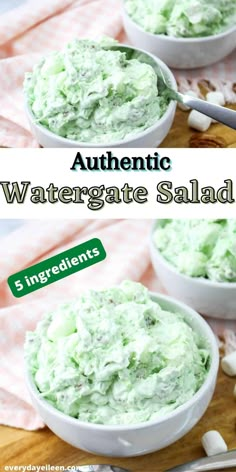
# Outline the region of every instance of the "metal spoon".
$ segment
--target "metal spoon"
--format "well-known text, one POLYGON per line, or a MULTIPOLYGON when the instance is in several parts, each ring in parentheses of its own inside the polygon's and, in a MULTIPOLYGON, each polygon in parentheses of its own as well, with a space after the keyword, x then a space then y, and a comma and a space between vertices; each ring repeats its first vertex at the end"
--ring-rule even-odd
MULTIPOLYGON (((225 453, 219 454, 214 456, 201 458, 197 460, 169 469, 164 472, 203 472, 208 471, 229 469, 236 466, 236 450, 232 450, 225 453)), ((116 466, 108 465, 88 465, 84 466, 80 466, 76 467, 77 472, 131 472, 131 471, 116 466)), ((72 472, 66 470, 63 472, 72 472)))
POLYGON ((150 55, 130 47, 119 45, 116 45, 109 47, 109 50, 115 50, 126 53, 127 60, 133 59, 137 59, 142 62, 146 63, 152 66, 156 73, 157 77, 157 87, 160 95, 166 95, 168 99, 177 101, 210 117, 218 122, 220 122, 232 128, 232 129, 236 129, 236 111, 228 109, 218 105, 210 103, 206 101, 196 98, 177 92, 171 88, 168 84, 165 76, 161 68, 157 63, 150 55))

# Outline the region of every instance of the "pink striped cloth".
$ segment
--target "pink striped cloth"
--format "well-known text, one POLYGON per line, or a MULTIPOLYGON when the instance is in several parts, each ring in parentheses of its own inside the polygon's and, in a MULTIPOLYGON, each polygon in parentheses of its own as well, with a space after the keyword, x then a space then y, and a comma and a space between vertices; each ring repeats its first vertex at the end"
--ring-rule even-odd
POLYGON ((201 85, 208 91, 217 90, 222 92, 225 98, 226 103, 231 104, 236 104, 236 48, 234 52, 222 61, 207 67, 197 69, 181 71, 174 70, 173 71, 179 85, 179 89, 184 93, 191 89, 195 91, 201 97, 201 85))
MULTIPOLYGON (((22 6, 0 15, 0 146, 13 147, 38 147, 37 143, 31 134, 24 112, 22 85, 25 72, 32 69, 33 64, 37 62, 42 54, 45 54, 51 50, 59 49, 76 37, 83 37, 96 38, 103 35, 111 36, 122 41, 126 41, 122 26, 120 11, 122 0, 41 0, 37 2, 33 0, 27 0, 22 6)), ((207 87, 221 89, 229 103, 236 103, 236 95, 232 86, 235 80, 236 52, 222 62, 214 66, 202 70, 192 71, 174 71, 181 90, 195 89, 199 93, 199 82, 207 80, 207 87)))
MULTIPOLYGON (((32 430, 43 427, 43 423, 33 408, 26 387, 24 377, 23 347, 26 330, 33 330, 41 317, 60 302, 77 296, 83 291, 89 288, 96 289, 118 283, 125 279, 140 281, 153 291, 163 291, 153 271, 149 257, 148 244, 149 235, 152 222, 148 220, 85 220, 57 221, 51 222, 45 221, 31 221, 1 239, 0 254, 1 265, 0 270, 0 423, 5 425, 32 430), (59 253, 93 237, 100 238, 107 252, 106 260, 96 265, 19 299, 13 298, 7 283, 8 276, 43 259, 59 253)), ((236 322, 227 324, 208 319, 217 334, 223 335, 227 343, 228 352, 236 348, 236 340, 234 332, 236 328, 236 322)))

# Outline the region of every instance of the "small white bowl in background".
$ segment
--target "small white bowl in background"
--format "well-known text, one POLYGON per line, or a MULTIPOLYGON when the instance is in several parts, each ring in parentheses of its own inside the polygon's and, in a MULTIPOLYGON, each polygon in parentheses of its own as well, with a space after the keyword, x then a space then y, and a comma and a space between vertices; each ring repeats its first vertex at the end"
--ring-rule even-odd
MULTIPOLYGON (((119 141, 109 143, 109 142, 98 143, 82 142, 64 138, 50 131, 45 127, 37 122, 27 102, 27 98, 25 96, 25 107, 27 116, 32 132, 41 146, 47 148, 127 148, 153 148, 158 146, 166 137, 172 125, 174 119, 176 107, 176 102, 171 100, 163 116, 153 125, 147 129, 129 138, 119 141)), ((159 59, 153 55, 149 54, 155 62, 159 65, 163 72, 168 84, 175 90, 177 90, 177 86, 175 78, 169 68, 159 59)), ((132 49, 148 54, 145 50, 134 48, 132 49)))
POLYGON ((153 234, 159 222, 155 222, 153 226, 150 239, 150 254, 153 267, 158 278, 163 286, 170 295, 185 303, 201 314, 209 317, 232 320, 236 320, 236 283, 227 283, 215 282, 203 278, 191 277, 181 273, 171 264, 166 260, 155 245, 153 238, 153 234))
POLYGON ((152 299, 157 302, 165 309, 182 313, 189 325, 205 339, 211 358, 211 365, 205 381, 197 393, 188 401, 172 412, 156 420, 142 423, 127 425, 102 425, 84 422, 64 414, 55 408, 39 394, 31 375, 27 372, 27 383, 33 404, 48 427, 59 437, 73 446, 94 454, 113 457, 130 457, 147 454, 161 449, 175 442, 191 430, 204 414, 213 396, 217 377, 219 362, 219 352, 215 336, 210 327, 200 315, 182 303, 163 295, 151 293, 152 299))
POLYGON ((220 34, 198 38, 177 38, 164 35, 154 34, 146 31, 131 18, 126 11, 125 5, 125 1, 123 0, 123 7, 122 12, 124 28, 131 44, 138 48, 141 47, 150 53, 154 54, 163 61, 170 67, 180 69, 191 69, 206 66, 217 62, 221 60, 232 52, 236 45, 236 26, 232 27, 220 34))

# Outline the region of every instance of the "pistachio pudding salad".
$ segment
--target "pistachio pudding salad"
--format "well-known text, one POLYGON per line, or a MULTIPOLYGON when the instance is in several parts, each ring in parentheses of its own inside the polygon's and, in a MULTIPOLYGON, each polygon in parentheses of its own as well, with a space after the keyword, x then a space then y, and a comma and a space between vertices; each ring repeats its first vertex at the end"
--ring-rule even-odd
POLYGON ((25 356, 28 369, 41 397, 45 398, 54 407, 65 414, 85 422, 107 425, 125 425, 155 420, 171 412, 192 398, 204 383, 211 365, 211 356, 209 346, 206 340, 192 328, 183 314, 177 310, 169 311, 153 300, 151 295, 142 284, 124 280, 120 285, 99 291, 90 290, 77 298, 61 306, 56 310, 45 315, 33 332, 28 332, 25 347, 25 356))
POLYGON ((119 43, 109 38, 104 38, 98 42, 90 40, 75 40, 66 46, 63 50, 51 53, 40 61, 34 68, 32 72, 26 74, 24 88, 27 103, 37 123, 58 136, 83 143, 112 143, 136 136, 154 125, 164 114, 168 107, 169 101, 166 97, 159 94, 157 87, 157 80, 155 72, 151 65, 142 62, 137 58, 128 58, 125 53, 113 48, 119 43))
POLYGON ((125 0, 125 7, 128 14, 132 19, 146 31, 155 34, 160 34, 178 38, 195 38, 216 35, 223 32, 236 25, 236 4, 235 0, 214 0, 210 1, 204 0, 196 0, 192 1, 186 0, 125 0))
POLYGON ((137 47, 144 47, 146 51, 155 55, 171 68, 182 69, 191 69, 208 66, 222 60, 234 50, 236 42, 236 0, 214 0, 210 1, 204 0, 123 0, 123 8, 122 15, 125 30, 130 42, 137 47))
POLYGON ((236 219, 217 219, 213 220, 199 219, 186 220, 180 219, 173 220, 159 220, 158 224, 153 234, 153 241, 155 246, 164 258, 181 273, 194 278, 204 278, 214 282, 219 282, 236 283, 236 219))

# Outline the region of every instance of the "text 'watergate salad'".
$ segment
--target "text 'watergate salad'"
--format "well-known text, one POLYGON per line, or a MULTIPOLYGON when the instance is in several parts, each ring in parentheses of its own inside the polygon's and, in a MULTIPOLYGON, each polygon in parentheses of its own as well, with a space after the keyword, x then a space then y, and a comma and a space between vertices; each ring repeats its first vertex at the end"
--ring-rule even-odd
POLYGON ((216 282, 236 282, 236 220, 228 220, 224 219, 214 220, 197 219, 189 220, 160 220, 153 235, 154 243, 165 259, 173 265, 180 272, 192 277, 203 277, 216 282))
POLYGON ((222 32, 236 25, 236 4, 235 0, 212 0, 210 1, 204 0, 143 0, 126 0, 125 5, 127 12, 132 19, 146 31, 155 34, 164 34, 173 37, 178 37, 189 38, 211 36, 222 32))
POLYGON ((25 92, 28 104, 38 122, 59 136, 73 140, 90 143, 111 143, 135 136, 153 125, 162 117, 168 106, 168 100, 164 97, 158 95, 156 74, 151 65, 141 62, 138 58, 128 59, 125 53, 117 50, 112 50, 118 43, 109 38, 105 38, 99 42, 88 40, 75 40, 61 51, 55 52, 44 58, 34 68, 32 73, 27 73, 24 85, 25 92))
POLYGON ((187 323, 182 314, 168 311, 152 300, 147 289, 139 283, 125 281, 119 286, 99 291, 90 290, 75 300, 63 305, 53 312, 45 316, 34 332, 28 333, 25 348, 25 352, 28 368, 41 395, 56 408, 66 414, 86 422, 105 424, 131 424, 155 419, 175 409, 193 397, 205 380, 209 368, 210 358, 206 340, 202 339, 187 323))

